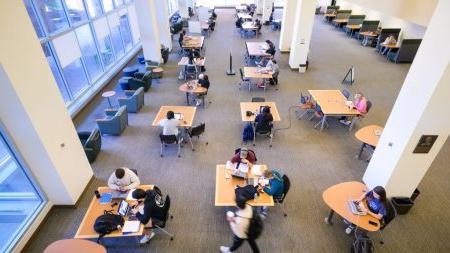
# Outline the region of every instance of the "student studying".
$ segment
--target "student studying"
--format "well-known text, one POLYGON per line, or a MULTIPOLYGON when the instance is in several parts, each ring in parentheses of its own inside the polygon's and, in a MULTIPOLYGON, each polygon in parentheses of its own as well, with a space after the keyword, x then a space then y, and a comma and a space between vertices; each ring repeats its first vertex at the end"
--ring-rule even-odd
POLYGON ((116 169, 114 173, 111 174, 108 180, 108 187, 111 189, 119 191, 127 191, 131 189, 134 189, 140 185, 140 181, 138 177, 133 171, 128 168, 124 167, 123 167, 116 169))

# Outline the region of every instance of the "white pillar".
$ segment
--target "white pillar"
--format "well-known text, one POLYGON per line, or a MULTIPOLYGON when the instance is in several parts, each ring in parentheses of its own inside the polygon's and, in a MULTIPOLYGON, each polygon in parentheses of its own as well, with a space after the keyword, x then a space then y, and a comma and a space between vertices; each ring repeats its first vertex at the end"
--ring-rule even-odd
POLYGON ((159 31, 160 40, 161 44, 167 47, 171 50, 172 48, 172 37, 170 31, 169 15, 168 8, 168 4, 167 0, 155 0, 155 6, 158 25, 159 31))
POLYGON ((450 109, 448 105, 450 90, 450 48, 447 44, 450 40, 450 34, 441 32, 450 27, 450 21, 447 16, 450 8, 450 1, 440 0, 437 5, 427 29, 420 47, 411 66, 388 120, 372 159, 363 177, 364 182, 370 187, 380 185, 385 187, 389 196, 396 196, 409 197, 421 181, 438 153, 450 134, 450 109), (412 153, 422 135, 439 135, 429 153, 425 154, 412 153))
POLYGON ((304 64, 306 63, 310 45, 310 41, 313 27, 314 23, 316 0, 298 0, 296 8, 295 21, 290 53, 289 62, 290 68, 295 69, 299 68, 299 64, 304 64))
POLYGON ((294 26, 296 14, 296 10, 297 0, 286 0, 285 3, 283 10, 282 25, 280 35, 279 48, 281 52, 286 52, 290 51, 290 48, 292 41, 294 26))
POLYGON ((188 4, 188 0, 178 0, 179 11, 182 18, 187 19, 189 19, 188 4))
POLYGON ((270 16, 272 12, 273 2, 273 0, 263 0, 262 9, 262 22, 266 22, 269 21, 270 16))
POLYGON ((141 41, 145 60, 149 60, 155 62, 162 63, 161 54, 161 42, 159 33, 158 24, 156 12, 160 10, 156 10, 154 0, 135 0, 136 13, 137 19, 141 36, 141 41))
POLYGON ((262 15, 263 11, 263 1, 265 0, 255 0, 256 10, 256 14, 262 15))
POLYGON ((77 135, 74 125, 64 104, 62 97, 24 5, 23 1, 1 1, 0 6, 0 29, 4 35, 0 41, 0 117, 2 124, 17 149, 25 164, 30 170, 51 203, 61 205, 74 205, 93 176, 93 173, 77 135))

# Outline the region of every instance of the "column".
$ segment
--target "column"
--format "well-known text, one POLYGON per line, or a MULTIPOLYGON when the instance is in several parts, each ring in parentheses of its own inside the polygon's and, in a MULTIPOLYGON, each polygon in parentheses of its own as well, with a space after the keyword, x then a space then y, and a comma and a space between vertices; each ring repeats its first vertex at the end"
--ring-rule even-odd
POLYGON ((256 10, 256 14, 261 15, 262 15, 263 11, 263 1, 265 0, 255 0, 256 10))
POLYGON ((310 45, 310 40, 314 23, 316 0, 298 0, 297 2, 294 27, 292 39, 291 46, 289 61, 290 68, 294 69, 298 69, 300 64, 306 64, 308 54, 310 45))
POLYGON ((292 41, 294 26, 296 14, 296 8, 297 0, 286 0, 285 3, 283 10, 282 25, 280 35, 279 48, 281 52, 289 52, 292 41))
POLYGON ((262 22, 268 22, 272 12, 273 2, 273 0, 263 0, 262 9, 262 22))
POLYGON ((30 170, 44 192, 51 204, 64 205, 74 205, 93 176, 92 170, 82 147, 75 128, 64 103, 60 92, 24 5, 23 1, 1 1, 0 6, 0 30, 5 34, 0 41, 0 95, 0 117, 2 125, 13 142, 24 163, 30 170))
POLYGON ((167 0, 155 0, 155 6, 158 25, 159 31, 160 40, 161 44, 167 47, 171 50, 172 48, 172 37, 170 31, 169 15, 168 8, 168 4, 167 0))
POLYGON ((450 8, 450 1, 440 0, 437 5, 434 13, 428 26, 422 42, 408 73, 388 120, 372 159, 363 177, 363 181, 370 187, 380 185, 385 187, 389 196, 410 197, 424 176, 450 134, 450 109, 448 102, 450 91, 450 48, 447 44, 450 40, 450 34, 441 32, 450 26, 450 21, 447 16, 450 8), (438 135, 437 139, 429 152, 424 154, 413 153, 422 135, 438 135))
POLYGON ((178 0, 179 11, 182 18, 185 19, 189 19, 189 14, 188 9, 189 3, 188 5, 188 0, 178 0))
POLYGON ((140 32, 141 37, 141 41, 145 60, 160 63, 162 62, 161 51, 161 42, 159 33, 157 17, 156 13, 158 12, 156 9, 154 0, 135 0, 136 14, 140 32))

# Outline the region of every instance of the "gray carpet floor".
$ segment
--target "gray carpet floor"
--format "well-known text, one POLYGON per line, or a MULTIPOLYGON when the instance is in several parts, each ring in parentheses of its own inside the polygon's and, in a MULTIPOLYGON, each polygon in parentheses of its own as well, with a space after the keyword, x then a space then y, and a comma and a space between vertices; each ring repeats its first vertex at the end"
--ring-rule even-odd
MULTIPOLYGON (((304 75, 290 70, 288 64, 288 54, 277 54, 281 71, 278 90, 272 88, 265 92, 258 90, 250 92, 238 90, 239 76, 225 76, 229 52, 233 52, 235 69, 242 66, 246 40, 241 38, 234 27, 234 10, 217 10, 218 18, 216 29, 206 41, 207 72, 211 81, 211 88, 207 98, 212 102, 204 108, 198 108, 194 123, 206 122, 206 132, 196 144, 197 151, 193 152, 187 147, 183 148, 181 158, 176 158, 176 148, 168 147, 164 159, 159 156, 159 130, 150 125, 161 105, 185 105, 185 95, 177 90, 181 82, 177 80, 178 46, 174 39, 174 49, 165 67, 164 78, 155 81, 150 91, 145 94, 146 104, 139 114, 129 114, 129 125, 120 137, 104 136, 102 151, 92 166, 96 178, 82 197, 78 208, 54 208, 24 252, 41 252, 51 242, 60 239, 73 237, 92 197, 95 188, 105 184, 108 177, 117 167, 124 166, 137 169, 143 183, 155 184, 172 197, 172 211, 175 218, 167 224, 167 229, 175 234, 174 242, 160 232, 148 245, 138 246, 135 238, 105 241, 109 252, 219 252, 219 246, 231 244, 231 231, 225 219, 225 208, 214 207, 215 177, 215 165, 225 163, 240 144, 243 125, 240 118, 239 101, 249 101, 257 95, 276 102, 283 121, 276 124, 276 128, 291 128, 276 131, 273 147, 269 148, 267 139, 258 138, 255 150, 260 162, 283 171, 291 178, 292 188, 286 199, 288 217, 284 218, 279 208, 272 208, 265 223, 265 231, 258 241, 262 252, 348 252, 353 238, 344 234, 345 225, 337 221, 334 226, 327 226, 323 221, 329 210, 322 200, 322 193, 327 187, 341 182, 361 179, 367 166, 366 162, 354 159, 360 145, 354 136, 354 132, 349 132, 335 120, 330 120, 330 127, 323 132, 313 129, 314 122, 297 119, 290 107, 298 102, 300 92, 310 89, 342 89, 341 81, 350 66, 356 66, 356 83, 348 88, 353 92, 361 91, 375 104, 362 125, 375 124, 384 125, 390 112, 410 65, 390 63, 371 48, 361 46, 357 40, 348 38, 344 33, 323 22, 322 17, 316 17, 309 56, 310 68, 304 75)), ((397 217, 383 232, 385 245, 378 244, 379 233, 370 235, 376 240, 376 252, 448 252, 450 248, 450 217, 447 210, 450 206, 448 179, 450 175, 448 168, 450 144, 446 143, 419 187, 422 192, 415 205, 407 215, 397 217)), ((95 118, 100 118, 108 103, 98 95, 74 121, 79 130, 89 130, 95 127, 95 118)), ((279 34, 264 26, 261 37, 249 41, 271 39, 278 45, 279 34)), ((116 78, 104 90, 116 89, 116 78)), ((245 244, 238 252, 250 252, 249 246, 245 244)))

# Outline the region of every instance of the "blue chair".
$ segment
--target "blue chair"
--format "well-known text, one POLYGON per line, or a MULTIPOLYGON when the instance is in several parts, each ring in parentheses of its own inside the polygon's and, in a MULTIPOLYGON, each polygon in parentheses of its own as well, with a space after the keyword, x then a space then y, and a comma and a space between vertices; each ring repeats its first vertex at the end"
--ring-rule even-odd
MULTIPOLYGON (((324 115, 319 104, 316 104, 315 107, 315 112, 313 116, 314 118, 314 116, 318 118, 319 118, 319 120, 314 126, 314 128, 317 128, 320 124, 321 126, 321 123, 323 119, 324 115)), ((326 128, 327 126, 328 128, 328 122, 326 121, 324 123, 326 128)))
POLYGON ((138 72, 138 67, 133 66, 131 67, 127 67, 122 70, 123 74, 123 76, 128 77, 126 76, 130 77, 133 77, 134 75, 134 73, 138 72))
POLYGON ((140 64, 145 65, 145 60, 144 55, 140 55, 137 57, 137 61, 139 65, 140 64))
POLYGON ((126 127, 128 124, 128 115, 126 106, 121 106, 120 108, 116 109, 106 109, 105 111, 106 117, 102 119, 97 119, 96 121, 98 126, 101 133, 101 134, 116 135, 120 135, 126 127))
POLYGON ((344 89, 341 91, 344 96, 347 100, 351 97, 351 93, 346 89, 344 89))
POLYGON ((123 90, 131 90, 131 89, 128 82, 132 77, 121 77, 118 82, 118 84, 121 88, 123 90))
POLYGON ((125 92, 126 97, 120 97, 118 98, 118 102, 120 106, 126 106, 128 112, 133 113, 137 113, 141 108, 144 104, 144 89, 145 88, 141 87, 136 90, 132 90, 126 91, 125 92))
POLYGON ((86 155, 90 163, 94 162, 101 149, 101 135, 99 129, 95 128, 92 132, 86 131, 78 132, 78 135, 86 155))

